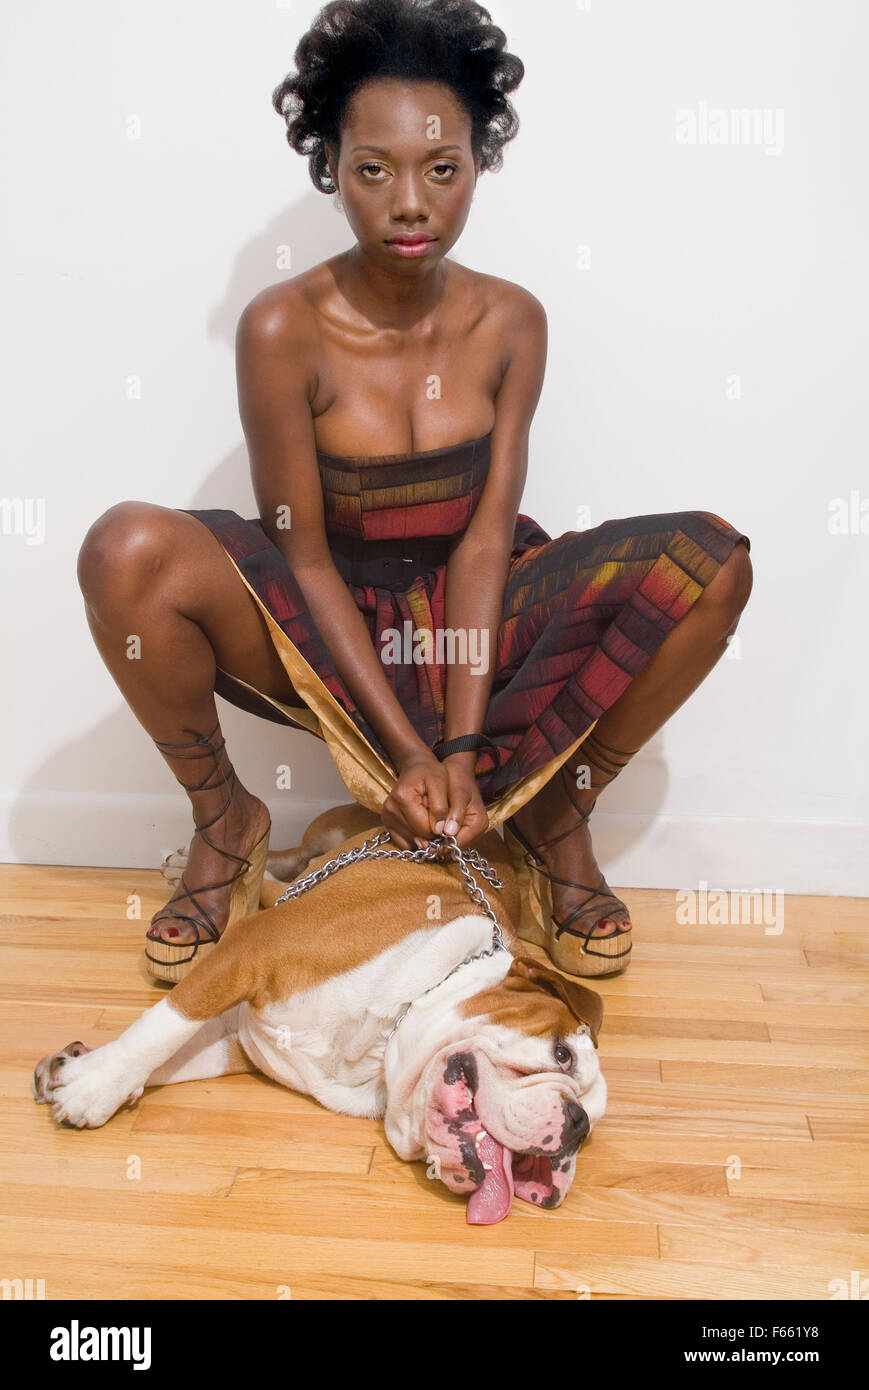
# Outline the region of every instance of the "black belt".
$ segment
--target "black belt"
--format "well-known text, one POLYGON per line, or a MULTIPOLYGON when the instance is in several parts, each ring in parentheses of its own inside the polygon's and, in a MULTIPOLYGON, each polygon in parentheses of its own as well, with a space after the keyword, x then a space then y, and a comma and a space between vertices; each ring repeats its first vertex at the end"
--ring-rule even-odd
POLYGON ((334 533, 329 539, 329 548, 336 567, 346 583, 358 586, 370 585, 393 590, 403 590, 409 588, 414 579, 446 563, 453 537, 422 537, 393 540, 366 540, 334 533))

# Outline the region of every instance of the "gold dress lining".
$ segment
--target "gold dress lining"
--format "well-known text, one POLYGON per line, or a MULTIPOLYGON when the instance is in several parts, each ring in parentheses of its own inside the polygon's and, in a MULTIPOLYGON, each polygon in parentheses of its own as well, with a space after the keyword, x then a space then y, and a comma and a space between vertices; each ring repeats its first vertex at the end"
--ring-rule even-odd
MULTIPOLYGON (((227 556, 257 604, 266 622, 270 635, 294 689, 305 702, 305 708, 286 704, 258 690, 235 675, 233 679, 280 710, 289 720, 324 740, 345 786, 355 800, 378 815, 395 781, 395 774, 362 734, 341 704, 335 698, 276 621, 233 559, 227 556)), ((512 783, 502 795, 486 806, 490 828, 495 828, 512 815, 541 789, 576 750, 596 724, 595 719, 570 746, 541 767, 512 783)))

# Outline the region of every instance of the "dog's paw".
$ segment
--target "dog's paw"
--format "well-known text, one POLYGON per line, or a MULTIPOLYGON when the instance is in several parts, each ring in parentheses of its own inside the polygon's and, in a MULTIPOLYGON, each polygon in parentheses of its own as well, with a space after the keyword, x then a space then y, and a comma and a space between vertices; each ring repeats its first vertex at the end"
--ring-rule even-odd
POLYGON ((161 866, 161 872, 166 880, 174 886, 179 883, 188 861, 189 844, 167 855, 163 860, 161 866))
POLYGON ((101 1126, 124 1105, 135 1103, 143 1093, 144 1085, 132 1080, 126 1067, 121 1071, 109 1044, 92 1051, 77 1042, 60 1053, 49 1055, 41 1060, 34 1071, 33 1088, 37 1102, 51 1104, 54 1120, 78 1128, 93 1128, 101 1126))
POLYGON ((61 1069, 69 1059, 87 1054, 92 1050, 79 1041, 74 1041, 64 1047, 60 1052, 46 1055, 36 1065, 32 1079, 32 1092, 37 1103, 42 1104, 49 1102, 48 1088, 59 1081, 61 1069))

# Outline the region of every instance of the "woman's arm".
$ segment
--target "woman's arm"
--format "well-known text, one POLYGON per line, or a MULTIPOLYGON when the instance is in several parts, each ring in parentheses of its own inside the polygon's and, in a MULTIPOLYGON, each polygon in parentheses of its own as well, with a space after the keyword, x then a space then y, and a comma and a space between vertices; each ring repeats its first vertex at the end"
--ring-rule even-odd
POLYGON ((311 412, 317 382, 310 365, 316 359, 314 333, 307 304, 287 296, 286 286, 264 290, 242 312, 236 335, 236 363, 240 415, 249 451, 252 482, 264 531, 286 559, 346 688, 384 746, 396 772, 411 755, 427 750, 392 692, 362 616, 330 555, 324 521, 322 493, 311 412))
MULTIPOLYGON (((505 308, 503 329, 498 336, 505 346, 502 381, 495 399, 496 417, 491 446, 491 463, 486 483, 469 525, 451 551, 447 566, 445 603, 447 628, 465 634, 468 652, 486 656, 485 666, 481 660, 478 675, 471 661, 449 666, 446 681, 445 739, 482 731, 494 676, 505 584, 509 568, 515 525, 527 473, 529 430, 542 388, 547 354, 547 319, 542 304, 527 291, 513 285, 505 308)), ((445 760, 473 769, 477 756, 476 750, 449 755, 445 760)))

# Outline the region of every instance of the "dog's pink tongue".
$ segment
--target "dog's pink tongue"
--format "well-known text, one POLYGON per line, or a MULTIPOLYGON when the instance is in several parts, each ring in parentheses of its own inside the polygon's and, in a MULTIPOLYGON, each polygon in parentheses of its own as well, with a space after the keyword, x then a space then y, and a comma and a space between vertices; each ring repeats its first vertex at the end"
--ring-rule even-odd
POLYGON ((467 1210, 467 1223, 472 1224, 493 1224, 502 1220, 509 1212, 513 1199, 512 1154, 486 1132, 477 1149, 480 1159, 491 1171, 485 1171, 483 1184, 470 1195, 467 1210))

